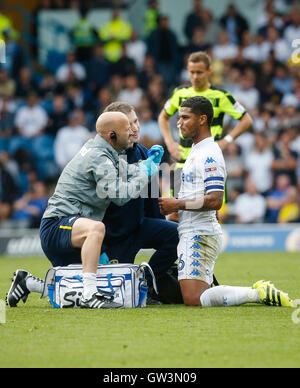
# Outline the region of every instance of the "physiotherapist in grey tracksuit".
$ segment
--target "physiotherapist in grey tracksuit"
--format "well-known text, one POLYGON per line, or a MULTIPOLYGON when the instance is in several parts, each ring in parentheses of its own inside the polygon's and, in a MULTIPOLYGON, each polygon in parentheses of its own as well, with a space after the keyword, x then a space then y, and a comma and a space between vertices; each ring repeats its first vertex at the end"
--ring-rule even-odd
POLYGON ((105 112, 99 116, 96 125, 97 134, 94 139, 88 141, 64 169, 59 179, 53 196, 49 199, 48 206, 43 216, 40 228, 41 247, 53 266, 65 265, 74 262, 74 255, 81 251, 81 259, 83 267, 83 294, 81 302, 82 307, 101 308, 106 307, 118 307, 102 301, 106 298, 98 292, 96 285, 96 272, 102 244, 105 234, 105 227, 102 221, 106 210, 111 202, 119 206, 123 205, 140 194, 149 181, 149 177, 158 171, 157 167, 163 154, 162 147, 157 150, 155 157, 149 158, 137 165, 129 164, 118 156, 129 146, 129 138, 132 134, 127 116, 120 112, 105 112))

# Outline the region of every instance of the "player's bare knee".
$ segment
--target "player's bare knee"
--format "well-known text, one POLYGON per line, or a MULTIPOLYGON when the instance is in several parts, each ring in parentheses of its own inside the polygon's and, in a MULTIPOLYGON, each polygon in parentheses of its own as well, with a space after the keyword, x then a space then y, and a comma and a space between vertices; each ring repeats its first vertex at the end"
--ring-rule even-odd
POLYGON ((186 306, 199 306, 200 304, 200 297, 199 297, 196 295, 187 295, 183 297, 185 307, 186 306))
POLYGON ((93 224, 91 224, 89 231, 90 236, 91 234, 99 238, 99 239, 103 239, 105 235, 105 225, 101 222, 95 221, 97 222, 93 222, 93 224))

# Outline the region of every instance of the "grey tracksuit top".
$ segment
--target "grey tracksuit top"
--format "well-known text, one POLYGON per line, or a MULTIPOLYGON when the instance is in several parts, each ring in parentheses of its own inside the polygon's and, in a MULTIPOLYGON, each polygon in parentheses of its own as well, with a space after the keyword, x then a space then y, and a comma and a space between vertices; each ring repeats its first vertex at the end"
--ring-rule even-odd
POLYGON ((43 218, 63 217, 73 215, 77 215, 95 220, 102 220, 106 210, 111 202, 119 206, 123 205, 133 198, 137 197, 148 183, 148 176, 135 165, 129 164, 100 136, 96 135, 94 139, 89 140, 66 166, 62 172, 53 195, 49 200, 43 218))

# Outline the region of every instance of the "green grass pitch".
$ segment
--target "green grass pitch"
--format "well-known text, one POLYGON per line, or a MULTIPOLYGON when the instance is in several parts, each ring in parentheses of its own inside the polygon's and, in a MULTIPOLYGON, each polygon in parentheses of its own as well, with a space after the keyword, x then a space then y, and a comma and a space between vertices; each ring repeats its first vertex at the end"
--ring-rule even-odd
MULTIPOLYGON (((179 305, 150 306, 144 309, 108 310, 53 309, 46 299, 40 300, 38 294, 31 294, 26 304, 21 303, 14 309, 6 308, 6 323, 0 325, 0 368, 16 367, 27 368, 37 367, 140 368, 169 368, 236 367, 240 368, 283 367, 296 368, 300 367, 300 323, 294 323, 292 317, 293 309, 249 304, 237 307, 204 309, 179 305)), ((214 273, 221 284, 248 286, 260 279, 272 280, 278 288, 282 289, 295 299, 300 298, 299 280, 300 276, 300 253, 236 253, 220 255, 214 273)), ((37 276, 44 277, 49 263, 45 258, 8 258, 0 257, 0 299, 4 300, 13 272, 18 268, 27 269, 37 276)), ((141 261, 149 258, 139 257, 141 261)))

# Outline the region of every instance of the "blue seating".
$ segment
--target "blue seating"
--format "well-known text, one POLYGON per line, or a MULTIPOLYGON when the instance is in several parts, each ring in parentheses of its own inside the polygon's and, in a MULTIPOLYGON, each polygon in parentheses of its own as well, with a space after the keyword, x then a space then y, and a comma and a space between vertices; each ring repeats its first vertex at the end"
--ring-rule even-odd
POLYGON ((31 140, 20 136, 13 136, 9 141, 8 148, 8 152, 13 155, 19 148, 24 148, 30 152, 32 152, 32 147, 31 140))
POLYGON ((53 50, 49 50, 47 54, 46 65, 47 70, 54 74, 55 74, 58 68, 64 63, 65 63, 66 57, 66 55, 57 51, 53 50))
POLYGON ((38 161, 41 160, 54 160, 54 137, 49 135, 44 134, 42 135, 37 137, 32 140, 32 151, 38 161))

